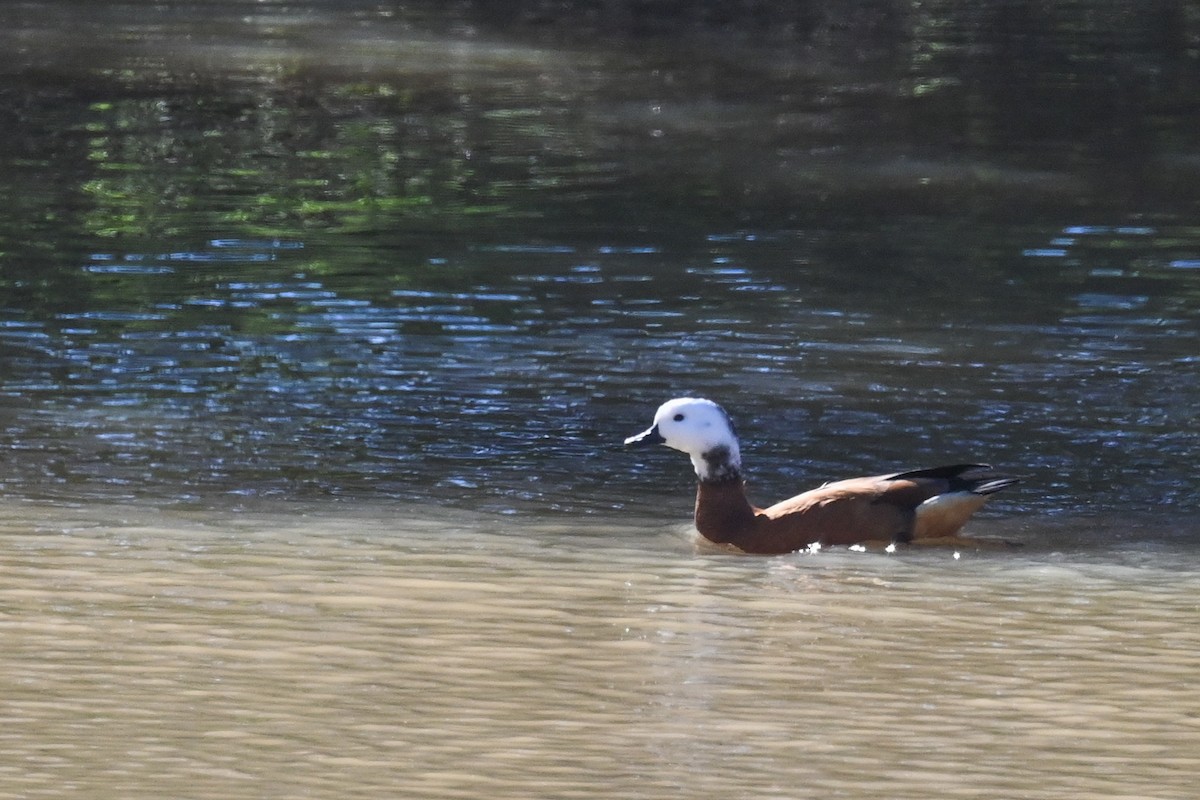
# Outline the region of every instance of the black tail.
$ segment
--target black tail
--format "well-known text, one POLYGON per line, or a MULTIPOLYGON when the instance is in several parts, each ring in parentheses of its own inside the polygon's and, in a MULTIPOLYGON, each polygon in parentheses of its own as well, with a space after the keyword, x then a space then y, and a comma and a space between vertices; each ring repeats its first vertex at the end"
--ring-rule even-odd
POLYGON ((1021 481, 1019 477, 1000 475, 990 465, 980 464, 957 464, 900 473, 891 476, 891 479, 916 479, 920 478, 946 480, 949 484, 947 492, 963 491, 981 495, 986 495, 994 493, 1021 481))

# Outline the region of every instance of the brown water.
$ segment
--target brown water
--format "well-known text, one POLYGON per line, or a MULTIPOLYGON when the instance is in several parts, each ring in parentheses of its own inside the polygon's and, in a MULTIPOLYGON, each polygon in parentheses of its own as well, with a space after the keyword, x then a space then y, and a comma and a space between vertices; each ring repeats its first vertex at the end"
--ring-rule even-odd
POLYGON ((157 3, 48 1, 7 4, 0 15, 0 193, 0 781, 0 797, 211 798, 849 797, 1193 798, 1200 757, 1196 456, 1200 449, 1200 17, 1191 3, 812 3, 799 7, 698 4, 288 2, 157 3), (1019 546, 740 558, 698 552, 688 534, 693 476, 681 454, 622 450, 663 399, 686 392, 719 399, 737 420, 754 498, 767 503, 832 478, 980 459, 1028 477, 973 520, 970 532, 1019 546))
POLYGON ((0 797, 700 797, 1192 797, 1200 758, 1200 701, 1192 688, 1199 637, 1200 570, 1135 551, 1102 558, 1060 551, 854 553, 846 551, 768 559, 696 555, 681 530, 643 519, 571 526, 449 514, 433 520, 424 509, 378 508, 349 513, 291 507, 214 517, 107 507, 72 509, 6 504, 0 522, 4 539, 0 673, 5 688, 0 746, 0 797))

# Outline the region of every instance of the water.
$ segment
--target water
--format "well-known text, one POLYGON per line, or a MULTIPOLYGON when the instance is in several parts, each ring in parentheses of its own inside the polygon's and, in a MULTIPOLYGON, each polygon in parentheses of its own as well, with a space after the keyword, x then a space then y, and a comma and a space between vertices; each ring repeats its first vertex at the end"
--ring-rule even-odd
POLYGON ((751 797, 1191 797, 1200 735, 1188 680, 1196 655, 1196 493, 1200 121, 1194 110, 1200 23, 1190 5, 1118 3, 824 6, 723 17, 719 10, 509 6, 358 3, 90 4, 41 2, 4 11, 0 247, 0 525, 2 541, 0 797, 92 796, 751 797), (688 531, 693 478, 681 454, 622 450, 664 398, 695 392, 723 401, 737 421, 755 500, 770 502, 831 478, 978 459, 1029 476, 978 516, 970 530, 1018 548, 734 558, 697 551, 688 531))
POLYGON ((769 559, 695 555, 680 529, 647 519, 571 525, 449 513, 431 520, 427 508, 368 508, 353 514, 307 505, 220 516, 92 506, 75 510, 7 506, 0 524, 6 543, 3 759, 3 797, 282 796, 563 796, 858 796, 1188 797, 1197 767, 1197 701, 1189 686, 1197 647, 1197 571, 1151 552, 952 553, 934 550, 893 556, 843 551, 769 559))

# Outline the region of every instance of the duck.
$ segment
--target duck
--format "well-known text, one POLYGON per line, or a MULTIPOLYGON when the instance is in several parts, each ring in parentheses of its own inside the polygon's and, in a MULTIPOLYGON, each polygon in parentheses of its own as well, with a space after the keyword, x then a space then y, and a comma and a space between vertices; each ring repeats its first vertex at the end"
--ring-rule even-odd
POLYGON ((694 519, 695 526, 702 539, 723 549, 749 554, 776 555, 825 547, 849 546, 946 543, 967 544, 974 542, 959 533, 968 520, 995 493, 1022 480, 1018 477, 1002 474, 985 464, 959 464, 833 481, 762 509, 751 504, 747 498, 738 439, 731 418, 719 404, 705 398, 681 397, 664 402, 655 413, 651 427, 624 440, 626 446, 664 445, 689 455, 698 479, 694 519))

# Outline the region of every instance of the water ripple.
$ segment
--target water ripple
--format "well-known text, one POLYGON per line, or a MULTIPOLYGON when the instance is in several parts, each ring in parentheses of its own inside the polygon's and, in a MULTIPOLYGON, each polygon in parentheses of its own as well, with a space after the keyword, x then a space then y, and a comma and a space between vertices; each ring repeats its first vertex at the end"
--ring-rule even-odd
POLYGON ((269 790, 332 797, 345 788, 345 769, 358 789, 388 791, 399 785, 424 797, 612 796, 757 795, 795 786, 874 799, 936 793, 945 797, 1110 795, 1188 797, 1199 761, 1191 744, 1200 707, 1184 692, 1199 637, 1187 620, 1200 580, 1176 558, 1128 549, 1123 560, 1094 561, 1040 550, 1025 555, 830 553, 765 560, 693 556, 673 533, 633 532, 628 522, 561 526, 367 507, 348 512, 251 509, 217 518, 92 505, 86 509, 0 508, 9 562, 2 590, 7 630, 0 673, 9 688, 0 751, 21 769, 0 769, 10 790, 37 795, 69 783, 92 794, 183 794, 240 798, 269 790))

